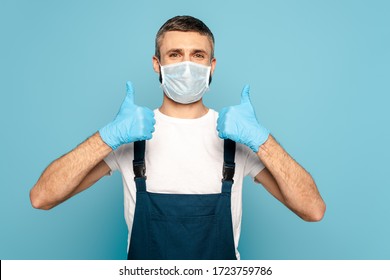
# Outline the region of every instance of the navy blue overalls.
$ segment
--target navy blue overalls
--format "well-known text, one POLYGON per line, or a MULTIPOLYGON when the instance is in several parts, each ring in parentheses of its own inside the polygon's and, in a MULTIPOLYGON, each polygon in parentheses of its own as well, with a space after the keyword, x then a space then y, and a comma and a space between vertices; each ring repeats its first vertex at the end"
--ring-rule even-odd
POLYGON ((228 140, 224 140, 224 160, 222 182, 221 193, 211 194, 171 194, 151 193, 146 190, 145 145, 145 141, 134 142, 134 157, 133 166, 135 177, 136 191, 136 205, 128 255, 128 259, 151 260, 155 259, 176 260, 197 260, 201 259, 208 260, 223 260, 236 259, 233 233, 231 209, 231 192, 235 167, 234 159, 235 153, 235 142, 228 140))

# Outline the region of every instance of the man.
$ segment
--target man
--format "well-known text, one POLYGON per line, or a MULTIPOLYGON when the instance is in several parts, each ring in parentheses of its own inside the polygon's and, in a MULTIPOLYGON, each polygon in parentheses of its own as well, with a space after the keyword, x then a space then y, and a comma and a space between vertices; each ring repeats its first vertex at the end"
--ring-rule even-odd
POLYGON ((239 259, 238 246, 241 225, 243 176, 249 175, 264 186, 270 193, 303 219, 307 221, 320 221, 324 215, 325 205, 311 176, 295 161, 286 152, 257 120, 249 96, 249 86, 243 88, 240 105, 224 108, 219 114, 203 105, 202 96, 207 90, 216 65, 213 34, 203 22, 190 16, 178 16, 167 21, 160 29, 156 37, 156 48, 153 64, 154 71, 159 74, 164 94, 163 102, 160 108, 153 111, 134 104, 134 91, 131 83, 127 82, 127 95, 115 119, 73 150, 50 164, 32 189, 30 195, 32 204, 35 208, 50 209, 87 188, 112 171, 120 170, 123 178, 125 205, 125 216, 129 231, 128 259, 239 259))

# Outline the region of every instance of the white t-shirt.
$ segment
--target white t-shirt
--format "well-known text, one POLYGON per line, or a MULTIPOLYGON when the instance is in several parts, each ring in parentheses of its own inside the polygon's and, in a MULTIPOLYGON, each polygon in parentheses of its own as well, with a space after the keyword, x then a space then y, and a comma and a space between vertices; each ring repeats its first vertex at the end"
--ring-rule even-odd
MULTIPOLYGON (((147 181, 147 191, 157 193, 186 194, 203 194, 220 193, 222 184, 223 154, 223 140, 219 138, 216 128, 218 113, 210 108, 206 115, 196 119, 181 119, 165 116, 158 109, 154 110, 156 123, 152 139, 146 142, 145 160, 147 181)), ((253 178, 265 167, 255 153, 247 147, 237 143, 235 159, 236 166, 231 196, 232 220, 234 237, 237 259, 239 259, 239 254, 237 250, 241 227, 242 207, 242 186, 244 176, 249 175, 253 178)), ((122 174, 124 190, 124 203, 125 219, 128 227, 130 239, 135 209, 136 191, 132 164, 133 156, 133 144, 126 144, 121 146, 106 157, 105 161, 112 171, 119 170, 122 174)))

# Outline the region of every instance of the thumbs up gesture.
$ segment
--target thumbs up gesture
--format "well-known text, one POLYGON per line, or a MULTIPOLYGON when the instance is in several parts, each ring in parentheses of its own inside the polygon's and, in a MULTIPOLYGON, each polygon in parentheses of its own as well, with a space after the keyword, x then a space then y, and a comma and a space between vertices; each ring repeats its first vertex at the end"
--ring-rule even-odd
POLYGON ((134 90, 131 82, 127 82, 127 93, 118 113, 114 120, 101 129, 99 131, 102 140, 114 150, 118 148, 120 145, 137 141, 152 139, 152 134, 154 131, 155 120, 153 111, 145 107, 137 106, 134 102, 134 90))
POLYGON ((220 112, 217 122, 217 129, 219 137, 223 139, 230 139, 236 142, 238 142, 247 146, 257 153, 261 145, 268 139, 269 131, 258 122, 250 100, 249 92, 250 88, 247 84, 243 89, 241 95, 241 101, 239 105, 232 106, 223 108, 220 112))

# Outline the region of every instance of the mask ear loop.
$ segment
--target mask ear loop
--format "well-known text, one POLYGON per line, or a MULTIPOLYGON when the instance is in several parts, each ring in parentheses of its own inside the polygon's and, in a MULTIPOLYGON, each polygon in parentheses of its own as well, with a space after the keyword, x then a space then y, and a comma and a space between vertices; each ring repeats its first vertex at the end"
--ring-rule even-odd
POLYGON ((160 61, 158 61, 159 67, 159 81, 161 85, 162 83, 162 74, 161 67, 162 67, 160 63, 160 61))
POLYGON ((212 82, 212 78, 211 67, 211 60, 210 62, 210 68, 209 81, 208 85, 210 86, 211 82, 212 82))

